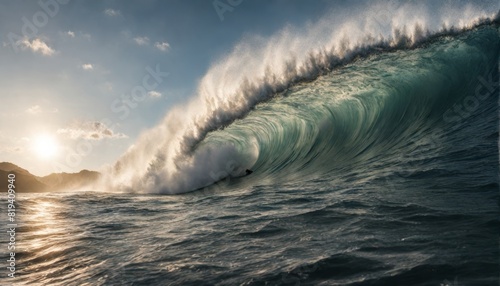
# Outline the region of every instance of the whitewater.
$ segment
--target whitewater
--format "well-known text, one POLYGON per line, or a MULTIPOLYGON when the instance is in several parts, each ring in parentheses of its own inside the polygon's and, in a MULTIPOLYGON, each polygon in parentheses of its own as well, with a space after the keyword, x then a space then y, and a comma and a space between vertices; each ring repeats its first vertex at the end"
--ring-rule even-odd
POLYGON ((51 194, 24 194, 19 197, 19 242, 19 285, 496 285, 499 280, 498 256, 499 202, 498 182, 500 6, 443 2, 432 9, 413 1, 401 5, 372 3, 363 10, 344 13, 337 11, 303 27, 286 27, 271 37, 248 35, 228 54, 215 61, 200 82, 192 101, 169 110, 160 124, 144 132, 122 157, 106 168, 100 181, 90 189, 51 194))

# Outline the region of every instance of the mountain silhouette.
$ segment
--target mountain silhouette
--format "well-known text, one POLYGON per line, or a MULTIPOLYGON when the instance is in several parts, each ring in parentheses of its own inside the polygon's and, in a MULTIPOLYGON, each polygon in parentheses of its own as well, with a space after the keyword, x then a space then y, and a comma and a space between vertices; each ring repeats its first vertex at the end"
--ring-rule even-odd
POLYGON ((51 192, 57 192, 66 191, 79 188, 94 182, 100 177, 100 173, 95 171, 83 170, 77 173, 53 173, 49 175, 41 177, 33 175, 29 171, 9 162, 0 162, 0 189, 6 191, 8 187, 8 174, 14 173, 16 176, 15 181, 16 193, 28 193, 51 192))

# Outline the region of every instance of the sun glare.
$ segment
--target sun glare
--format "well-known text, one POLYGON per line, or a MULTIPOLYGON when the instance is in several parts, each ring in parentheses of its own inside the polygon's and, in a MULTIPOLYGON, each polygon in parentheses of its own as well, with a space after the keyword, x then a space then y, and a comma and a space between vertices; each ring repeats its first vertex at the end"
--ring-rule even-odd
POLYGON ((34 145, 33 147, 34 151, 40 158, 44 159, 48 159, 52 158, 57 154, 58 150, 58 144, 55 138, 51 136, 47 135, 41 135, 37 137, 36 137, 34 141, 34 145))

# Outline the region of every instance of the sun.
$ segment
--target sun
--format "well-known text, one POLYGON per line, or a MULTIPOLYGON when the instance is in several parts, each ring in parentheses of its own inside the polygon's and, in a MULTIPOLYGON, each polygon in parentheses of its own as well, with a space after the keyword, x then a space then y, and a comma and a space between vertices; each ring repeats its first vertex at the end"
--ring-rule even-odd
POLYGON ((33 148, 35 154, 39 157, 43 159, 50 159, 56 156, 59 148, 57 140, 52 136, 45 134, 36 137, 34 141, 33 148))

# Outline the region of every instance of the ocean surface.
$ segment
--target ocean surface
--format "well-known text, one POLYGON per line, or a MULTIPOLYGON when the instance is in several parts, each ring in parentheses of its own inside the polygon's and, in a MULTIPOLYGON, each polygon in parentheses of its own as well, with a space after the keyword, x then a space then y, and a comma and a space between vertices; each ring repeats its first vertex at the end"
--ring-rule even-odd
MULTIPOLYGON (((15 285, 499 285, 499 115, 498 79, 500 39, 498 22, 491 22, 458 32, 436 35, 408 48, 376 47, 340 62, 329 70, 278 89, 274 95, 254 102, 249 109, 228 121, 220 116, 217 128, 207 128, 189 148, 189 152, 208 150, 203 160, 210 160, 219 146, 227 154, 236 156, 233 162, 225 157, 225 169, 205 169, 212 181, 200 180, 185 192, 177 192, 180 188, 169 189, 168 182, 160 184, 153 194, 133 185, 126 192, 116 193, 102 187, 85 192, 17 195, 17 268, 15 285), (241 177, 241 171, 248 168, 254 173, 241 177)), ((3 224, 0 245, 8 243, 3 224)), ((1 277, 0 285, 13 282, 1 277)), ((6 211, 3 203, 0 209, 4 220, 6 211)))

